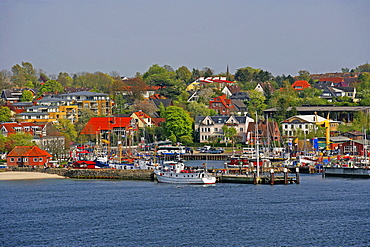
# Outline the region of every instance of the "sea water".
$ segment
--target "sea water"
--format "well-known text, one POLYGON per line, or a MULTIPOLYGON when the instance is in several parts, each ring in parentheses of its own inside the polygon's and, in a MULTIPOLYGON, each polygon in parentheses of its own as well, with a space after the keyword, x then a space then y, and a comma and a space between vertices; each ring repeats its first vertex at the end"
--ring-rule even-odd
POLYGON ((94 180, 54 179, 14 181, 0 181, 0 246, 370 246, 370 180, 361 179, 325 178, 316 175, 301 175, 301 184, 277 185, 220 184, 206 186, 162 184, 150 181, 94 180))

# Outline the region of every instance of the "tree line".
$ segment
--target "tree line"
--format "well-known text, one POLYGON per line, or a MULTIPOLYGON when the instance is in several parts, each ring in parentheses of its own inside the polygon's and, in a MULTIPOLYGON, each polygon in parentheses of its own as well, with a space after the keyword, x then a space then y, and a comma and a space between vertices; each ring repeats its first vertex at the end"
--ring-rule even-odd
MULTIPOLYGON (((313 85, 309 71, 305 70, 298 71, 298 76, 284 75, 273 76, 269 71, 250 67, 238 68, 234 75, 228 72, 216 74, 211 68, 205 67, 200 70, 194 68, 190 70, 185 66, 174 69, 169 65, 162 65, 154 64, 144 73, 138 73, 132 78, 122 78, 118 73, 113 71, 109 74, 101 72, 83 72, 72 74, 61 72, 57 75, 49 75, 44 71, 35 69, 31 63, 24 62, 13 66, 10 72, 5 70, 0 72, 0 89, 19 87, 36 89, 38 96, 46 92, 63 93, 66 87, 82 87, 92 89, 93 91, 106 93, 111 95, 115 102, 113 113, 118 114, 141 110, 152 116, 158 115, 167 119, 166 123, 160 128, 146 130, 152 140, 156 137, 189 143, 194 141, 193 125, 194 119, 197 115, 214 115, 218 112, 208 108, 209 99, 223 94, 220 88, 209 85, 199 89, 199 100, 195 102, 186 102, 190 94, 186 90, 187 86, 199 77, 219 76, 235 82, 242 90, 248 93, 250 99, 243 103, 247 105, 250 116, 254 118, 255 114, 262 115, 263 111, 268 108, 277 107, 278 111, 273 120, 280 122, 285 119, 296 114, 295 107, 303 105, 319 105, 328 104, 327 100, 319 98, 321 91, 312 87, 299 91, 294 90, 291 86, 296 80, 306 80, 313 85), (175 106, 166 108, 160 106, 159 110, 143 98, 143 94, 150 87, 156 87, 157 94, 173 100, 175 106), (253 90, 259 82, 264 87, 264 93, 253 90), (121 95, 121 91, 128 92, 126 96, 121 95)), ((335 98, 330 104, 341 105, 370 105, 370 73, 370 65, 366 63, 348 71, 352 73, 361 72, 355 85, 360 103, 354 103, 350 98, 342 97, 335 98)), ((67 136, 70 140, 75 141, 87 139, 78 135, 78 134, 91 117, 96 116, 89 110, 81 109, 81 116, 79 122, 73 126, 66 120, 60 120, 55 127, 67 136)), ((34 97, 27 89, 22 96, 22 101, 32 101, 34 97)))

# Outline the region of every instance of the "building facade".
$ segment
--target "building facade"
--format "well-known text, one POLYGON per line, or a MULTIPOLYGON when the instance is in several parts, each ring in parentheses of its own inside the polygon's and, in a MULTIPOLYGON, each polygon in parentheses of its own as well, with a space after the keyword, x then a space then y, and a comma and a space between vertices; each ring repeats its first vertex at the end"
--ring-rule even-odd
POLYGON ((199 137, 199 142, 204 143, 211 142, 213 138, 219 138, 222 143, 229 142, 226 138, 222 129, 223 126, 234 127, 237 131, 237 133, 240 137, 240 142, 246 142, 246 132, 248 128, 249 123, 255 120, 247 116, 234 116, 197 116, 195 119, 195 131, 199 137))

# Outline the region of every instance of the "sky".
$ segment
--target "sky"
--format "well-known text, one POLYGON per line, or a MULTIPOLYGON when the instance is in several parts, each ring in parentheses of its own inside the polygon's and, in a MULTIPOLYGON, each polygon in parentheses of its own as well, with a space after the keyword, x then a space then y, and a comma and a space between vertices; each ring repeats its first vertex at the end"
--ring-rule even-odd
POLYGON ((186 65, 191 71, 194 67, 200 70, 206 67, 213 69, 215 73, 225 73, 228 65, 230 73, 235 73, 237 69, 247 67, 259 68, 270 72, 275 76, 284 74, 297 75, 299 70, 307 70, 311 73, 341 72, 341 68, 353 68, 370 61, 370 0, 364 0, 232 0, 45 0, 0 0, 0 70, 11 70, 13 65, 28 61, 37 69, 41 69, 49 75, 65 72, 72 74, 82 72, 118 72, 121 76, 134 77, 136 72, 145 73, 153 64, 168 65, 175 69, 186 65))

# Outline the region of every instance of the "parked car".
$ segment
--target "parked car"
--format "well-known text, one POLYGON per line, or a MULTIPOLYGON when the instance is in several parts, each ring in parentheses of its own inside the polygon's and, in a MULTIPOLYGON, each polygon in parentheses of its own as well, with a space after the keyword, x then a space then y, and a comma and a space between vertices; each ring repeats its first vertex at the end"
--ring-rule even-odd
POLYGON ((217 149, 212 149, 214 150, 209 150, 208 153, 213 154, 220 154, 223 152, 221 150, 217 149))

